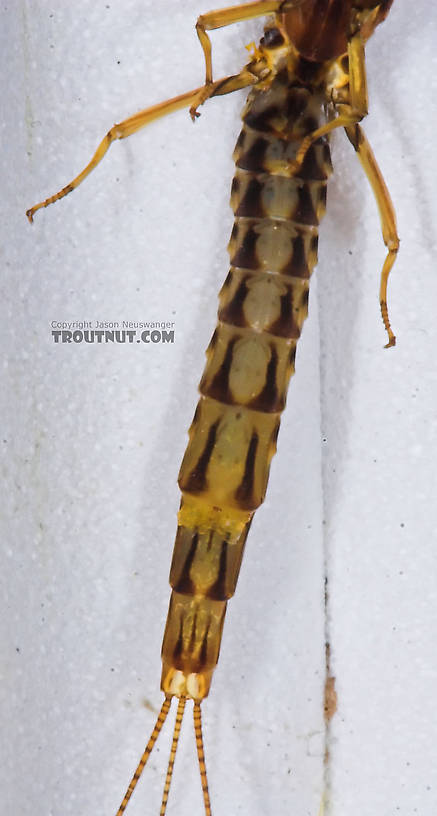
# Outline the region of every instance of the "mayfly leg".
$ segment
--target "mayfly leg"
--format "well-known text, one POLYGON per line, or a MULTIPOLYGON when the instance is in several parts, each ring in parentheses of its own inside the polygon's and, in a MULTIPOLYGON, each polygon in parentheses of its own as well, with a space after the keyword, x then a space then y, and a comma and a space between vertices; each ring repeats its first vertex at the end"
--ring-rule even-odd
POLYGON ((364 43, 359 33, 352 37, 348 44, 350 102, 342 105, 340 113, 334 118, 308 135, 302 142, 297 152, 296 158, 290 167, 291 173, 298 174, 309 148, 317 139, 343 127, 356 152, 371 186, 378 206, 382 228, 383 239, 388 251, 381 273, 379 297, 382 320, 388 336, 387 348, 396 345, 396 339, 390 324, 387 301, 387 287, 389 275, 395 261, 399 246, 399 238, 397 234, 395 210, 386 184, 364 132, 359 123, 368 114, 368 101, 364 43))
POLYGON ((399 238, 397 232, 395 210, 387 186, 364 131, 357 123, 356 125, 345 128, 348 138, 356 151, 365 173, 372 188, 379 211, 384 243, 388 250, 381 273, 380 290, 379 294, 381 313, 383 321, 389 340, 386 347, 395 346, 396 339, 390 325, 387 303, 387 285, 389 275, 395 261, 399 247, 399 238))
MULTIPOLYGON (((124 139, 133 134, 152 122, 178 110, 202 103, 201 98, 204 86, 193 90, 145 109, 112 127, 102 139, 90 161, 81 172, 58 192, 34 205, 25 212, 29 220, 33 223, 34 214, 40 209, 48 206, 63 198, 77 188, 100 162, 104 157, 112 143, 117 140, 124 139)), ((244 68, 238 75, 224 78, 212 84, 208 89, 207 97, 224 95, 253 84, 255 78, 244 68)))
POLYGON ((202 15, 198 19, 196 27, 205 58, 206 72, 205 84, 201 87, 147 108, 113 126, 102 139, 89 163, 76 177, 55 194, 39 202, 26 211, 27 218, 32 222, 35 212, 56 202, 76 189, 100 162, 114 141, 126 138, 135 133, 153 121, 188 106, 193 121, 198 114, 197 110, 208 98, 225 95, 250 86, 258 81, 258 77, 250 72, 250 66, 245 67, 236 76, 229 76, 213 83, 212 72, 211 45, 207 31, 231 25, 235 23, 261 17, 299 5, 303 0, 254 0, 253 2, 229 7, 202 15))

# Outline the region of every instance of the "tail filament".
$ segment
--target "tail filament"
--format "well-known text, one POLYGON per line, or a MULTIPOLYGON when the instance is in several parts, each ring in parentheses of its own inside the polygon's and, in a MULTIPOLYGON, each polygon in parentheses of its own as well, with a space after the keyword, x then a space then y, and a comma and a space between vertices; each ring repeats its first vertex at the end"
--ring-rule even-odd
MULTIPOLYGON (((122 802, 115 816, 122 816, 133 793, 168 715, 171 706, 172 696, 166 696, 161 708, 151 735, 143 754, 132 778, 122 802)), ((201 705, 199 701, 194 701, 193 715, 197 754, 204 802, 205 816, 212 816, 209 794, 202 730, 201 705)), ((167 807, 175 760, 187 697, 183 696, 178 699, 178 704, 168 765, 161 803, 160 816, 165 816, 167 807)))
POLYGON ((173 771, 177 747, 179 738, 186 701, 186 697, 180 697, 179 699, 175 723, 172 742, 168 764, 160 812, 160 816, 165 816, 173 771))
POLYGON ((117 812, 116 816, 122 816, 125 810, 150 755, 161 730, 164 724, 170 709, 171 703, 171 697, 166 697, 163 703, 155 725, 146 747, 129 785, 122 802, 117 812))
POLYGON ((210 801, 204 750, 202 729, 201 710, 200 702, 194 702, 193 714, 197 753, 202 787, 205 812, 205 816, 212 816, 210 801))

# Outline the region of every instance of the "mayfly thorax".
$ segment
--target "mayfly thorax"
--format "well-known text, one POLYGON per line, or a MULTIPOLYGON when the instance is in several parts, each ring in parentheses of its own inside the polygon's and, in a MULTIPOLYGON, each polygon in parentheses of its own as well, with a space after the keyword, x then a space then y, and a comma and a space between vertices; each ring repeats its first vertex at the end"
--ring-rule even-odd
POLYGON ((262 0, 203 14, 197 21, 197 31, 206 61, 205 85, 147 109, 112 127, 83 171, 61 191, 27 210, 30 222, 38 209, 50 205, 75 189, 103 157, 114 140, 126 138, 150 122, 182 108, 188 108, 194 121, 201 107, 208 99, 248 87, 250 93, 242 114, 243 126, 234 151, 236 169, 232 185, 231 204, 235 219, 229 246, 230 270, 219 295, 218 323, 207 350, 207 361, 199 386, 200 398, 189 433, 189 441, 178 477, 182 494, 170 579, 172 590, 162 649, 161 687, 165 696, 156 724, 116 816, 123 814, 171 707, 173 697, 178 698, 174 732, 160 814, 165 814, 180 730, 186 702, 192 701, 196 746, 206 816, 211 810, 202 735, 201 703, 208 694, 218 659, 227 604, 235 591, 246 540, 255 511, 263 501, 290 378, 293 374, 296 347, 307 312, 310 276, 317 262, 318 227, 325 210, 327 181, 332 170, 328 138, 333 130, 343 127, 370 181, 378 205, 387 252, 381 275, 380 306, 389 346, 395 345, 387 310, 387 280, 399 246, 392 202, 360 122, 368 112, 364 52, 366 41, 388 13, 393 0, 262 0), (249 61, 238 74, 218 80, 213 78, 209 31, 256 17, 267 18, 260 44, 251 46, 249 61))

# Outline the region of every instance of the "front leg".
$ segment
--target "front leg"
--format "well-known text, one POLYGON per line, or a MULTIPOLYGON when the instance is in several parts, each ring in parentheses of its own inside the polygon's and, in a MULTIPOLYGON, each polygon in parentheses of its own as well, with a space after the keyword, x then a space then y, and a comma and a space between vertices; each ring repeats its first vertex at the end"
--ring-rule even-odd
POLYGON ((83 170, 71 181, 58 192, 29 208, 25 214, 32 223, 34 215, 39 209, 44 208, 66 196, 79 186, 82 182, 102 160, 112 143, 117 140, 126 138, 135 133, 150 123, 185 107, 189 107, 192 112, 197 106, 210 97, 224 95, 251 85, 257 82, 257 78, 245 68, 237 76, 227 77, 152 106, 137 113, 125 120, 114 125, 107 133, 98 146, 92 158, 83 170))
POLYGON ((213 78, 212 65, 212 47, 207 31, 213 30, 257 17, 282 13, 301 4, 303 0, 255 0, 244 5, 233 6, 211 11, 199 16, 196 25, 196 30, 205 58, 206 73, 205 84, 211 83, 213 78))

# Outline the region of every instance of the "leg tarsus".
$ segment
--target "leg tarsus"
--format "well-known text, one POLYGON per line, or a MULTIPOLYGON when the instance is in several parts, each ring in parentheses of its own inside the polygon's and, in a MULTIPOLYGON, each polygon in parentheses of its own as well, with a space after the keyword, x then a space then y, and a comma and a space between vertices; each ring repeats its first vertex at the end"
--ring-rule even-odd
POLYGON ((383 347, 386 348, 396 346, 396 338, 391 328, 388 311, 387 298, 387 290, 388 278, 391 270, 396 259, 399 246, 399 240, 397 246, 389 249, 387 256, 385 260, 381 274, 380 293, 380 306, 382 319, 389 338, 388 343, 383 347))

